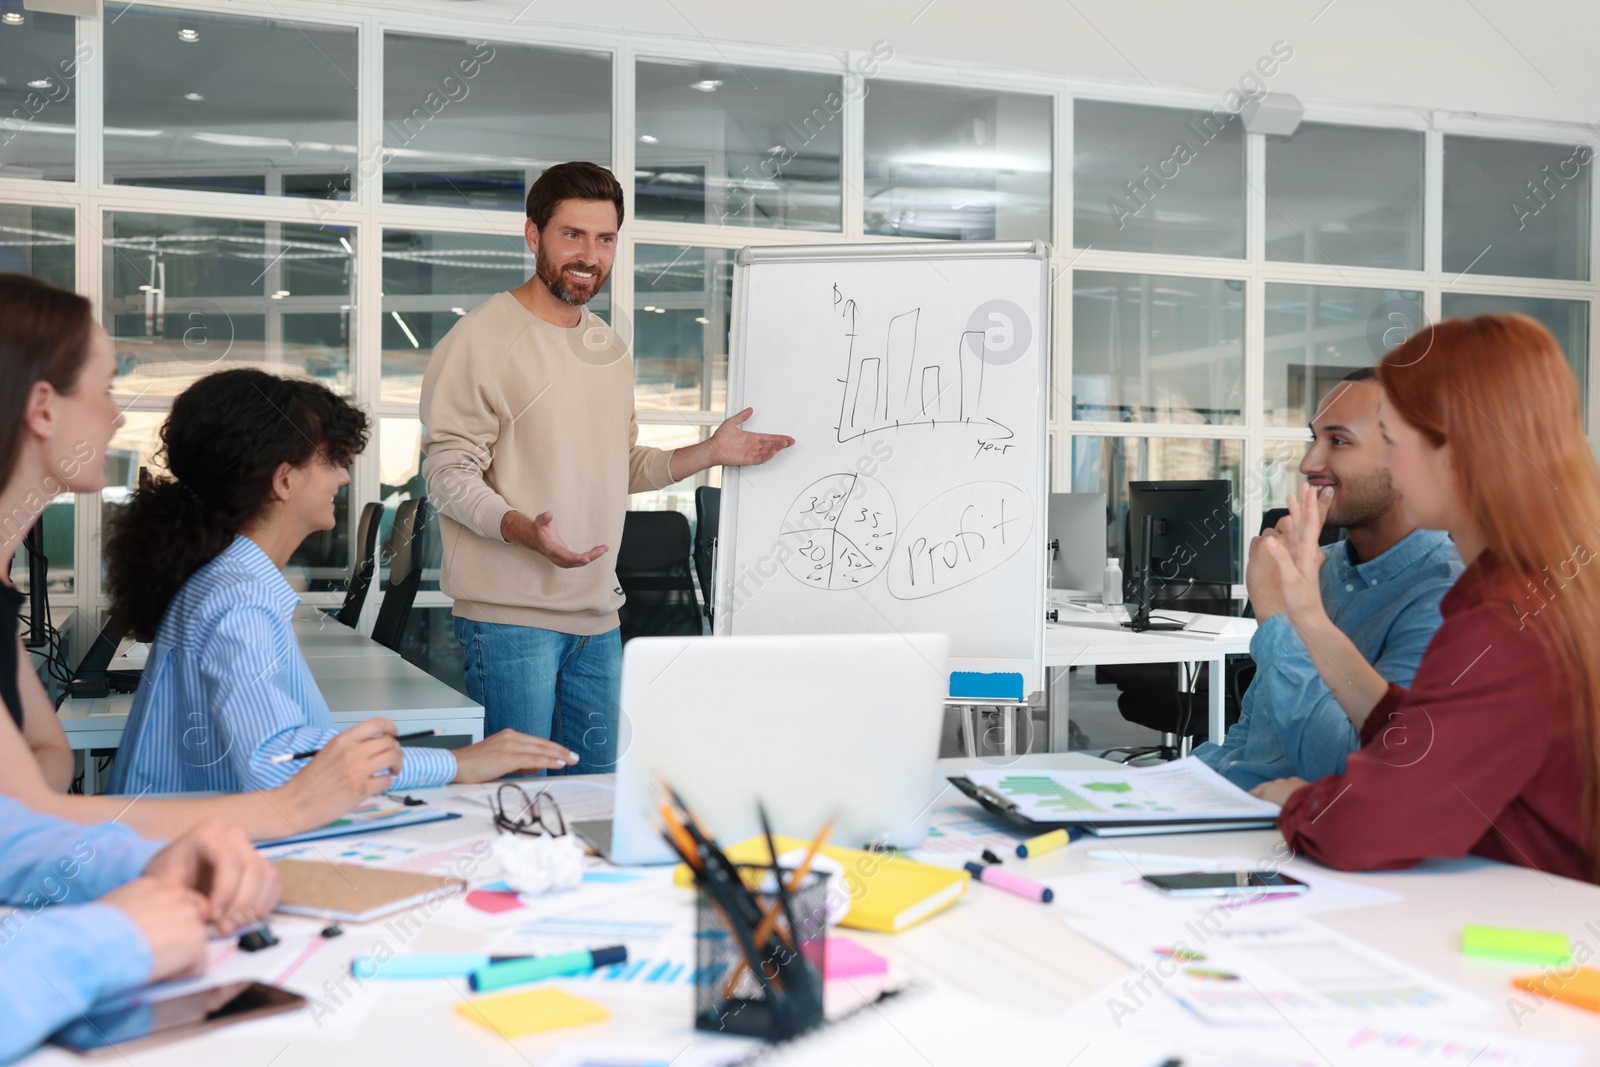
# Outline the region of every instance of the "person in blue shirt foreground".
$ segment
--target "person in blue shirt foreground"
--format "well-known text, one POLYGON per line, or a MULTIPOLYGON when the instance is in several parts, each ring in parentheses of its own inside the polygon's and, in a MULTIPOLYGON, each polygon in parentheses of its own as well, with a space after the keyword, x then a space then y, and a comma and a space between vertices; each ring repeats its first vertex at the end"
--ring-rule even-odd
MULTIPOLYGON (((1427 646, 1441 623, 1440 600, 1464 568, 1446 532, 1415 529, 1407 523, 1387 470, 1378 419, 1382 393, 1372 369, 1362 369, 1335 386, 1311 422, 1313 439, 1299 470, 1317 490, 1327 525, 1344 528, 1345 537, 1323 549, 1327 561, 1320 572, 1322 601, 1330 617, 1385 679, 1405 687, 1411 682, 1427 646)), ((1266 781, 1294 776, 1310 781, 1344 772, 1346 757, 1360 746, 1359 735, 1316 670, 1305 644, 1284 611, 1277 570, 1262 544, 1282 534, 1270 529, 1251 543, 1245 581, 1259 625, 1250 647, 1258 670, 1243 699, 1240 719, 1220 745, 1207 742, 1193 754, 1241 788, 1248 790, 1266 781)))
MULTIPOLYGON (((281 573, 306 537, 338 526, 338 492, 350 481, 346 465, 367 444, 366 414, 319 383, 243 369, 213 373, 178 396, 160 434, 169 478, 144 473, 128 505, 113 519, 105 553, 112 612, 139 639, 153 641, 108 786, 112 793, 261 790, 282 786, 307 763, 293 754, 317 750, 336 736, 331 713, 309 671, 291 622, 300 597, 281 573)), ((508 729, 459 750, 406 748, 392 787, 403 789, 472 782, 566 766, 578 757, 563 746, 508 729)))
POLYGON ((0 916, 0 1063, 7 1063, 32 1049, 52 1033, 83 1015, 95 1002, 129 992, 147 983, 201 973, 207 962, 208 922, 220 934, 229 935, 266 917, 277 904, 280 889, 275 869, 257 853, 242 830, 205 821, 171 844, 146 840, 130 828, 109 822, 86 826, 32 811, 16 801, 0 795, 0 903, 16 909, 0 916))

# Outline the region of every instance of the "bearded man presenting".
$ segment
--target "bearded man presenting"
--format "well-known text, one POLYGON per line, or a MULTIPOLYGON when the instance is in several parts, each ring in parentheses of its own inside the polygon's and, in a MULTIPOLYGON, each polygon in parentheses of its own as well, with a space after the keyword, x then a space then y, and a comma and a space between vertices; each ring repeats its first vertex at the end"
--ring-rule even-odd
POLYGON ((590 162, 552 166, 527 194, 526 242, 537 258, 535 276, 512 291, 497 294, 463 317, 435 347, 424 378, 421 400, 425 457, 422 470, 443 534, 442 590, 454 598, 454 632, 463 645, 467 694, 485 706, 485 735, 509 727, 564 744, 574 755, 564 773, 612 771, 617 751, 621 647, 617 610, 625 600, 608 553, 620 540, 629 493, 660 489, 712 466, 762 464, 795 441, 788 436, 746 432, 750 408, 727 419, 706 442, 670 451, 637 445, 632 354, 603 321, 583 308, 608 281, 624 212, 623 189, 611 172, 590 162))

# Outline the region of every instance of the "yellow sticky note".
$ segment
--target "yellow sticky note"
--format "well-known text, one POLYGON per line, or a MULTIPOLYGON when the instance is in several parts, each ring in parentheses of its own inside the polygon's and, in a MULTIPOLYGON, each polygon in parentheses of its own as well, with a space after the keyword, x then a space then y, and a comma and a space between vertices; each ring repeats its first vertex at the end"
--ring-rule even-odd
POLYGON ((560 1028, 609 1020, 609 1012, 601 1005, 555 988, 541 988, 456 1003, 455 1009, 457 1013, 508 1038, 513 1038, 560 1028))

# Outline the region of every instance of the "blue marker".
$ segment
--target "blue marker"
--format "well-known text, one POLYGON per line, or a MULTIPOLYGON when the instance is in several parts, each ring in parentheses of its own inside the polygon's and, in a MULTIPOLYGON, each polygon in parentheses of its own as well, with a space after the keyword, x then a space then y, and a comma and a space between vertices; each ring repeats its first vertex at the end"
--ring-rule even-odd
POLYGON ((627 951, 624 945, 588 950, 583 950, 537 958, 501 963, 476 970, 469 975, 469 984, 474 991, 486 992, 554 977, 584 975, 599 967, 627 962, 627 951))

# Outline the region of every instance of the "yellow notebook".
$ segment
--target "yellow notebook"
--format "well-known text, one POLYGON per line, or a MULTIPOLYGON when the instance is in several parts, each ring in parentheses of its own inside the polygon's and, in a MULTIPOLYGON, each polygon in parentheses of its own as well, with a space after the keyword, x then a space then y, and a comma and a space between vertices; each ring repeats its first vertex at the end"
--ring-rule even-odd
MULTIPOLYGON (((971 879, 964 870, 953 870, 921 863, 900 856, 829 846, 821 852, 844 867, 841 877, 851 898, 850 910, 840 922, 841 926, 887 933, 898 933, 948 907, 963 895, 971 879)), ((724 850, 734 863, 761 864, 771 862, 764 838, 755 837, 724 850)), ((774 841, 780 855, 795 849, 807 849, 809 842, 790 837, 777 836, 774 841)), ((693 882, 689 867, 680 863, 673 876, 677 885, 690 886, 693 882)))

